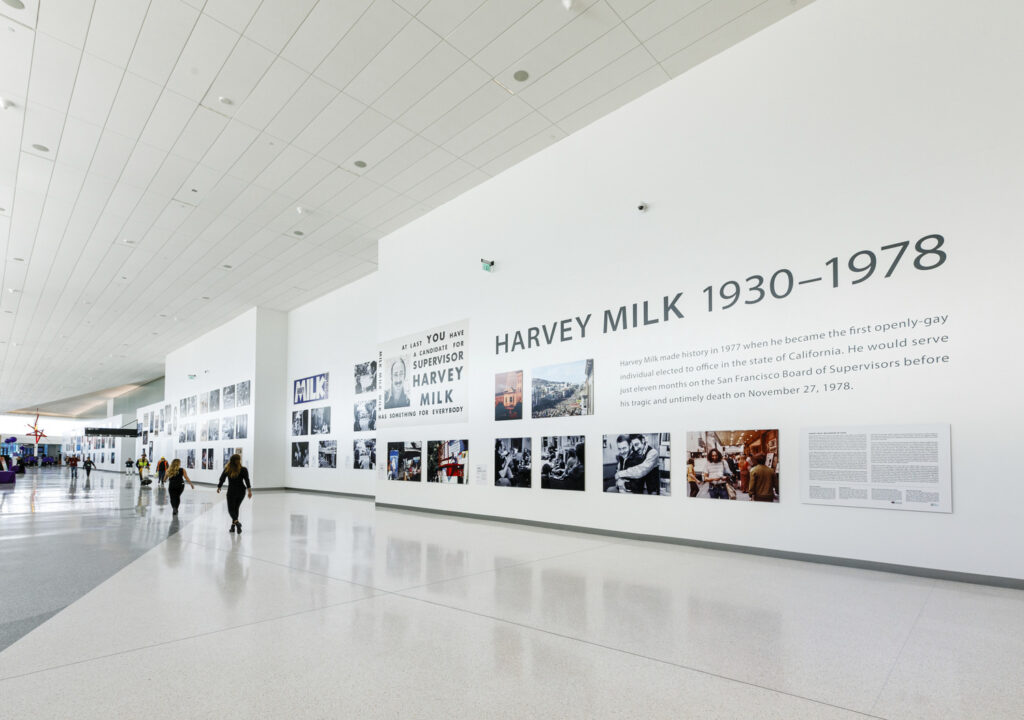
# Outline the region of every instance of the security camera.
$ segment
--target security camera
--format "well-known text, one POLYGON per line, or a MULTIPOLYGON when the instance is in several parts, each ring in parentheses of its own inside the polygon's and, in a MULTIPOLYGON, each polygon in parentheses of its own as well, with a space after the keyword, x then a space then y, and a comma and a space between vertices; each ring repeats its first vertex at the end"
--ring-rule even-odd
POLYGON ((646 203, 642 202, 638 204, 637 209, 640 212, 646 212, 650 206, 646 203))

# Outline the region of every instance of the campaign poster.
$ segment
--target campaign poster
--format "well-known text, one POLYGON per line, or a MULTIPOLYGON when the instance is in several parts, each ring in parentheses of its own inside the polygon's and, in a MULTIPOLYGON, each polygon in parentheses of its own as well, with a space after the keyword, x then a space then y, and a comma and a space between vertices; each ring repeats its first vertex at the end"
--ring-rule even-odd
POLYGON ((321 373, 313 376, 298 379, 293 382, 293 404, 300 404, 328 399, 328 373, 321 373))
POLYGON ((465 359, 465 344, 469 320, 463 320, 383 343, 379 349, 378 375, 377 427, 381 429, 429 423, 445 423, 466 422, 468 418, 468 376, 465 359))

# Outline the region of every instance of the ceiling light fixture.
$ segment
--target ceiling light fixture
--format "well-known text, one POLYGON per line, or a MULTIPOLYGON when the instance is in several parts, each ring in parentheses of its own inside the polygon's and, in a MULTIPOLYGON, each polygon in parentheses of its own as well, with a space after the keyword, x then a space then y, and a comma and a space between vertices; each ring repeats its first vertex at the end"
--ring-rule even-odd
POLYGON ((24 258, 16 257, 15 257, 11 259, 16 262, 24 262, 24 258))
POLYGON ((300 230, 297 230, 292 233, 296 236, 302 237, 305 233, 304 232, 300 230))
POLYGON ((15 106, 14 102, 6 98, 0 98, 0 106, 3 110, 7 110, 12 108, 15 106))
POLYGON ((568 11, 572 10, 573 6, 573 0, 561 0, 563 6, 566 11, 568 11))
POLYGON ((49 152, 50 150, 48 147, 40 144, 34 144, 33 143, 32 148, 40 152, 49 152))
POLYGON ((517 70, 513 75, 514 79, 519 82, 524 82, 529 79, 529 73, 525 70, 517 70))
POLYGON ((127 245, 131 246, 135 244, 135 241, 130 239, 123 239, 122 242, 126 245, 127 245))
POLYGON ((4 3, 13 8, 17 10, 21 10, 25 9, 24 3, 20 0, 3 0, 4 3))
POLYGON ((366 162, 361 160, 358 160, 353 163, 356 167, 360 168, 364 168, 368 167, 366 162))
POLYGON ((233 100, 225 96, 221 96, 217 98, 221 104, 228 105, 228 106, 233 105, 233 100))
POLYGON ((211 300, 210 299, 210 297, 208 296, 202 296, 201 299, 205 301, 211 300))
POLYGON ((18 289, 12 288, 8 288, 8 292, 12 294, 18 293, 19 291, 18 289))
POLYGON ((229 264, 224 264, 223 263, 222 268, 227 269, 229 270, 233 268, 233 266, 229 264))

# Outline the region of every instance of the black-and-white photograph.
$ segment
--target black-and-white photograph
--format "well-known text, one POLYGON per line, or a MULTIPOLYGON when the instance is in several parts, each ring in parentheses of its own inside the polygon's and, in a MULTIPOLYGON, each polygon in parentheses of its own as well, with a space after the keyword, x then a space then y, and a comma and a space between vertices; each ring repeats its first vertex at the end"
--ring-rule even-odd
POLYGON ((406 381, 410 365, 408 356, 397 356, 385 361, 385 373, 384 380, 385 384, 384 409, 390 409, 408 407, 410 402, 407 392, 407 386, 406 381))
POLYGON ((247 380, 235 385, 235 403, 236 407, 247 407, 250 403, 250 399, 251 381, 247 380))
POLYGON ((532 481, 532 441, 530 437, 524 438, 500 438, 495 440, 495 485, 506 487, 531 487, 532 481))
POLYGON ((188 415, 193 417, 197 415, 198 405, 198 400, 197 396, 193 395, 188 398, 188 415))
POLYGON ((228 463, 233 452, 232 448, 223 448, 223 457, 222 468, 227 466, 228 463))
POLYGON ((671 446, 669 433, 621 433, 604 435, 602 449, 604 492, 670 496, 670 454, 671 446))
POLYGON ((222 393, 222 409, 227 410, 234 409, 235 405, 235 385, 228 385, 223 388, 222 393))
POLYGON ((188 411, 188 399, 181 399, 179 402, 179 416, 182 418, 187 417, 188 411))
POLYGON ((368 438, 366 439, 358 439, 353 441, 353 469, 360 470, 373 470, 376 466, 376 452, 375 447, 376 443, 375 439, 368 438))
MULTIPOLYGON (((144 430, 143 433, 142 439, 143 445, 149 444, 148 443, 149 435, 149 431, 144 430)), ((102 446, 102 447, 106 448, 106 445, 105 440, 102 446)))
POLYGON ((178 443, 186 443, 186 426, 183 422, 179 427, 178 434, 178 443))
POLYGON ((186 469, 195 469, 196 450, 192 449, 188 449, 186 457, 186 469))
POLYGON ((779 429, 737 430, 688 432, 687 437, 687 482, 690 497, 775 503, 779 503, 779 429))
POLYGON ((468 455, 468 439, 461 440, 427 441, 427 482, 432 482, 452 484, 467 484, 466 470, 468 455))
POLYGON ((234 440, 235 421, 235 417, 227 417, 221 419, 221 440, 234 440))
POLYGON ((331 430, 331 409, 330 406, 310 408, 311 434, 317 435, 324 434, 330 434, 331 430))
POLYGON ((406 442, 391 442, 387 443, 388 457, 387 476, 389 480, 419 482, 421 478, 422 464, 422 441, 408 441, 406 442))
MULTIPOLYGON (((199 427, 199 437, 200 441, 208 441, 208 433, 210 421, 205 420, 200 422, 199 427)), ((216 420, 212 421, 216 423, 216 420)))
POLYGON ((309 434, 309 413, 308 409, 292 411, 292 436, 303 436, 309 434))
POLYGON ((309 442, 293 442, 291 453, 291 467, 309 467, 309 442))
POLYGON ((209 469, 209 462, 210 462, 207 448, 203 448, 201 454, 201 469, 205 470, 209 469))
POLYGON ((210 391, 208 395, 209 403, 209 412, 218 412, 220 409, 220 389, 215 389, 210 391))
MULTIPOLYGON (((209 414, 209 392, 204 392, 199 394, 199 414, 209 414)), ((206 469, 206 463, 202 466, 206 469)))
POLYGON ((248 414, 237 415, 235 419, 235 439, 246 439, 248 436, 248 414))
POLYGON ((580 491, 585 491, 585 437, 580 434, 570 436, 542 436, 542 451, 541 487, 545 489, 554 489, 580 491))
POLYGON ((154 455, 154 449, 153 442, 149 442, 148 453, 148 457, 153 459, 154 455))
POLYGON ((594 361, 590 359, 532 369, 532 390, 531 405, 533 418, 541 418, 590 415, 594 414, 594 361))
POLYGON ((218 469, 215 462, 215 449, 211 447, 212 448, 207 448, 208 465, 208 469, 214 470, 218 469))
POLYGON ((325 441, 321 440, 318 444, 318 468, 337 468, 337 440, 329 440, 325 441))
POLYGON ((170 413, 170 406, 166 406, 160 410, 159 420, 159 424, 160 432, 162 433, 166 432, 166 427, 170 413))
POLYGON ((376 427, 377 401, 375 400, 360 401, 354 402, 354 423, 353 427, 354 431, 374 431, 376 427))
POLYGON ((377 361, 369 361, 354 365, 355 387, 355 392, 357 395, 369 392, 375 392, 377 389, 377 361))
POLYGON ((208 436, 208 440, 215 441, 220 439, 219 431, 220 423, 218 419, 214 418, 209 421, 208 436))
POLYGON ((196 424, 194 422, 186 424, 186 442, 196 442, 196 424))

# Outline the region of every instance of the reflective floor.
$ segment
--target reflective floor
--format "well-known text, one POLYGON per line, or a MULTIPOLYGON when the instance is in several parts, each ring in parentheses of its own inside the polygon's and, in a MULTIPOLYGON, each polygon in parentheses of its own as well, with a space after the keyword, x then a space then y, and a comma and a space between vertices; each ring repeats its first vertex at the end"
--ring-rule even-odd
MULTIPOLYGON (((35 519, 0 512, 4 584, 18 577, 24 598, 39 597, 31 584, 52 579, 30 569, 42 560, 32 543, 49 532, 48 515, 80 518, 82 534, 61 529, 49 553, 94 541, 97 555, 158 539, 142 554, 0 653, 0 717, 363 717, 942 718, 1024 718, 1024 592, 638 541, 385 509, 361 500, 282 492, 264 492, 242 506, 243 535, 231 535, 223 498, 204 488, 186 492, 181 523, 174 527, 154 491, 144 513, 109 499, 51 498, 37 491, 35 519), (136 529, 89 542, 85 530, 100 512, 128 515, 136 529)), ((20 595, 5 588, 0 598, 17 606, 20 595)), ((138 499, 139 488, 114 488, 138 499)))

